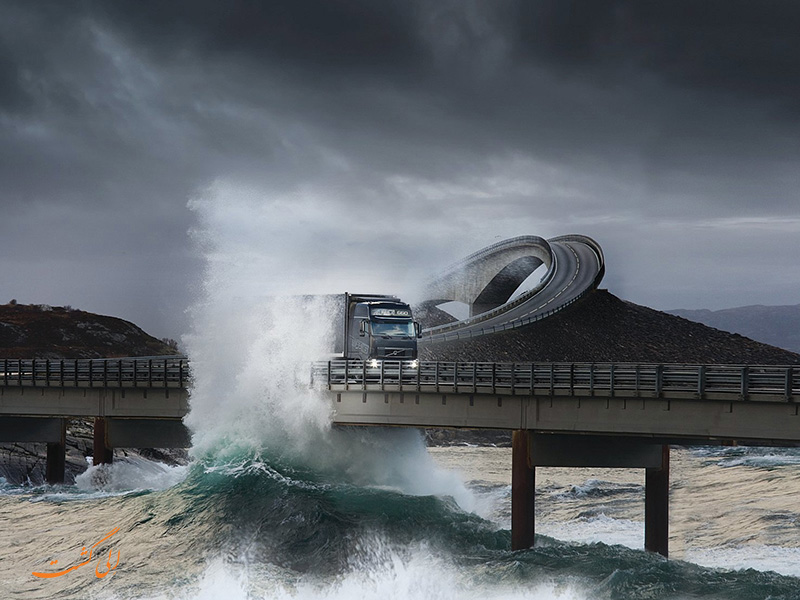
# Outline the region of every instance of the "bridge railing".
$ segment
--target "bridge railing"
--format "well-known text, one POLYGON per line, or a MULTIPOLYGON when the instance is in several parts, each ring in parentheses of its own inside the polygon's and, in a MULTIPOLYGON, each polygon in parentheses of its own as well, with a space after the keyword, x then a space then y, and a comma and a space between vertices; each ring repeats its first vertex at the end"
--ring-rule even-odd
POLYGON ((800 402, 800 366, 760 366, 600 363, 510 363, 379 361, 336 360, 313 363, 311 384, 331 390, 384 390, 388 391, 553 396, 589 396, 640 398, 673 398, 800 402))
POLYGON ((13 387, 130 387, 153 388, 185 388, 189 382, 189 375, 188 361, 182 357, 166 357, 162 358, 78 359, 53 360, 49 359, 0 359, 0 386, 13 387))

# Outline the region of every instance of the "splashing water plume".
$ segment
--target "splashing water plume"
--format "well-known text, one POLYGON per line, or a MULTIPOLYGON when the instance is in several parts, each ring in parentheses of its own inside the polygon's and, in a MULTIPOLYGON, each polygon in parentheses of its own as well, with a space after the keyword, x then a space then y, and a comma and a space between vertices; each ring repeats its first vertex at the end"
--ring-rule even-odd
MULTIPOLYGON (((302 296, 305 270, 302 258, 312 260, 306 246, 310 241, 300 232, 279 230, 276 215, 247 195, 216 187, 206 198, 189 203, 199 218, 200 226, 194 235, 205 249, 207 261, 203 300, 192 308, 193 333, 185 338, 194 374, 187 424, 193 433, 193 455, 198 459, 216 464, 249 462, 286 465, 313 471, 317 476, 362 485, 379 486, 414 495, 450 495, 467 511, 475 505, 472 495, 456 475, 440 469, 428 455, 420 433, 415 430, 351 429, 332 428, 332 409, 321 393, 310 388, 310 362, 327 354, 332 333, 333 312, 339 308, 333 298, 302 296)), ((342 289, 329 292, 342 293, 349 274, 341 273, 342 289)), ((277 210, 286 205, 272 203, 277 210)))

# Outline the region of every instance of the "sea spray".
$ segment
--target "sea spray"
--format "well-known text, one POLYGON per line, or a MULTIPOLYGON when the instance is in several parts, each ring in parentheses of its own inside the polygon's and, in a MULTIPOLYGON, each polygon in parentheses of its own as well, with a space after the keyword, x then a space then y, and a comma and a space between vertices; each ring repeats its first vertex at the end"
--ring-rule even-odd
POLYGON ((169 465, 135 456, 116 457, 113 463, 109 464, 91 465, 85 472, 78 475, 75 480, 75 485, 79 490, 86 491, 121 492, 133 490, 163 490, 171 487, 183 481, 188 473, 188 467, 181 465, 169 465))
MULTIPOLYGON (((332 428, 332 408, 325 394, 310 387, 310 362, 325 356, 330 347, 333 306, 329 299, 304 297, 303 282, 311 289, 319 285, 310 274, 314 268, 297 257, 309 257, 308 238, 302 231, 284 231, 276 227, 276 222, 286 223, 286 214, 276 218, 275 210, 304 214, 302 204, 262 200, 218 186, 201 199, 189 203, 198 216, 199 227, 193 232, 208 259, 202 297, 191 311, 194 330, 184 339, 192 362, 193 380, 190 396, 191 411, 185 421, 193 433, 193 456, 205 464, 237 463, 244 455, 258 461, 312 469, 319 478, 387 488, 412 495, 450 495, 467 511, 474 506, 474 499, 457 475, 440 468, 429 458, 419 431, 361 430, 332 428)), ((349 280, 346 267, 336 275, 343 288, 349 280)), ((361 263, 352 267, 364 271, 361 263)))

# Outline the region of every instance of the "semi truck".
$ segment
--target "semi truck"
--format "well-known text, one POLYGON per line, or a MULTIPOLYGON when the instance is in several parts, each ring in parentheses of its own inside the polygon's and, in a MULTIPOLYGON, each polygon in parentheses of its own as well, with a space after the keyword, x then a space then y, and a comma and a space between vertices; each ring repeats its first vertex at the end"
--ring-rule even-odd
POLYGON ((367 294, 354 294, 346 293, 340 296, 341 304, 336 310, 338 322, 334 324, 336 353, 347 359, 366 360, 417 360, 417 340, 421 335, 420 323, 414 321, 410 306, 394 296, 367 294))

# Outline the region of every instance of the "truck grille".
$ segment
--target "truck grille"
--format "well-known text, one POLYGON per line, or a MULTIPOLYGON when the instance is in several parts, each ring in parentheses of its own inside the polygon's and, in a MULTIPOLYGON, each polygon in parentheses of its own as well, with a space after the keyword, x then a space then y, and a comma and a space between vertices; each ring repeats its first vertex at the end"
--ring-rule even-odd
POLYGON ((412 358, 412 348, 382 348, 382 357, 389 359, 397 359, 412 358))

